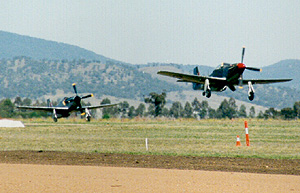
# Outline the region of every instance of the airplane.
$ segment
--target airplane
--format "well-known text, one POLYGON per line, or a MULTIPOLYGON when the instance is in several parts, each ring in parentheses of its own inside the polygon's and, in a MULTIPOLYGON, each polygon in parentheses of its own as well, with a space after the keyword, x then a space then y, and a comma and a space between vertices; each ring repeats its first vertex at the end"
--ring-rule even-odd
POLYGON ((252 67, 248 67, 243 63, 245 51, 245 46, 242 50, 242 55, 241 62, 232 64, 228 63, 223 63, 219 66, 208 76, 200 76, 198 67, 195 67, 193 71, 194 75, 165 71, 161 71, 157 72, 157 74, 171 77, 178 78, 177 82, 184 82, 193 83, 193 90, 203 90, 203 95, 210 99, 211 95, 211 91, 215 91, 222 92, 228 88, 233 91, 236 90, 235 86, 239 86, 241 89, 243 85, 248 85, 249 90, 248 91, 248 97, 251 102, 254 98, 254 92, 253 84, 264 84, 284 82, 291 81, 292 79, 243 79, 243 73, 245 69, 253 71, 261 71, 261 69, 252 67))
POLYGON ((31 110, 38 110, 52 112, 52 117, 55 123, 59 117, 60 118, 65 117, 69 117, 72 112, 75 111, 80 111, 82 115, 86 115, 86 120, 90 122, 91 116, 90 110, 92 109, 110 107, 118 105, 119 104, 112 104, 93 106, 82 106, 81 104, 81 100, 86 98, 93 97, 93 94, 91 94, 81 97, 77 94, 76 83, 72 84, 76 96, 72 97, 64 97, 64 99, 56 106, 52 106, 52 102, 48 99, 47 101, 48 105, 47 107, 31 106, 17 106, 18 109, 31 110))

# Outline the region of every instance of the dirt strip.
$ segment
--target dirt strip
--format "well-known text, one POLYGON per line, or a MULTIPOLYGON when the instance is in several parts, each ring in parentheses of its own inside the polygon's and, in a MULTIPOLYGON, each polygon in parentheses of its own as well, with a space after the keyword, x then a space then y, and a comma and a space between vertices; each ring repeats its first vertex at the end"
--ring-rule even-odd
POLYGON ((180 156, 150 155, 111 154, 107 153, 87 153, 65 152, 39 151, 2 151, 0 154, 0 163, 27 164, 58 165, 72 165, 95 166, 127 167, 144 168, 178 169, 183 170, 197 170, 216 171, 239 172, 255 173, 274 174, 300 175, 300 159, 294 159, 290 160, 284 159, 270 159, 250 158, 204 157, 180 156))
POLYGON ((300 192, 300 176, 290 175, 262 174, 227 172, 192 170, 163 169, 143 168, 111 167, 93 166, 55 165, 21 164, 0 164, 0 192, 26 192, 30 193, 35 192, 101 192, 105 193, 110 192, 153 192, 157 193, 164 192, 218 192, 239 193, 256 192, 265 193, 300 192))

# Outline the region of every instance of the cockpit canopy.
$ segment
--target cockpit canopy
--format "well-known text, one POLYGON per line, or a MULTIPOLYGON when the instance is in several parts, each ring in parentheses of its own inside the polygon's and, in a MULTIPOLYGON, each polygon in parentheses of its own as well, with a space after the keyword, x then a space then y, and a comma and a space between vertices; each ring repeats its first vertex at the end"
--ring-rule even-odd
POLYGON ((227 63, 223 63, 219 65, 219 67, 218 65, 216 69, 221 69, 225 67, 229 67, 233 64, 227 63))

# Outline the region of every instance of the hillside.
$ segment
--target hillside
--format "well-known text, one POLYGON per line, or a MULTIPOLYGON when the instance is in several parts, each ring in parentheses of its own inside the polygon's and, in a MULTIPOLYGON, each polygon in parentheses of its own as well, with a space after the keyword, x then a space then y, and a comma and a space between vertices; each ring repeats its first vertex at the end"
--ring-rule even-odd
POLYGON ((97 54, 91 51, 75 46, 63 43, 54 42, 32 37, 20 35, 8 32, 0 31, 0 58, 4 58, 9 59, 15 57, 23 56, 30 57, 36 59, 60 60, 64 59, 71 60, 75 59, 76 60, 82 59, 89 60, 99 60, 103 63, 111 59, 105 57, 97 54))
POLYGON ((151 92, 162 92, 165 88, 172 91, 181 90, 180 85, 175 85, 153 78, 148 74, 139 71, 134 67, 119 63, 115 63, 111 61, 106 62, 106 64, 96 62, 81 60, 77 61, 75 60, 69 61, 65 60, 61 61, 55 60, 34 60, 30 58, 22 57, 16 57, 11 60, 5 60, 3 58, 0 62, 1 71, 0 72, 0 96, 3 97, 13 98, 17 96, 28 97, 34 99, 46 95, 55 95, 59 91, 63 91, 64 93, 73 92, 72 83, 77 83, 78 91, 81 93, 94 93, 98 97, 104 95, 108 95, 122 98, 135 99, 139 100, 143 98, 143 95, 147 95, 151 92))

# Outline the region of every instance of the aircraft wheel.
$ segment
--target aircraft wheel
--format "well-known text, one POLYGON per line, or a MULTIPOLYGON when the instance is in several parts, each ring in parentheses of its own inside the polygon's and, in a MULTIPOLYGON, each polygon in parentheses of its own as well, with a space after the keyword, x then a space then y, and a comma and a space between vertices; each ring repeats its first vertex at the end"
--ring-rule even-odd
POLYGON ((253 101, 254 97, 254 92, 250 92, 248 97, 250 101, 253 101))
POLYGON ((89 123, 91 119, 91 118, 89 115, 87 118, 86 116, 86 119, 89 123))
POLYGON ((204 96, 207 94, 204 92, 201 94, 204 96))
POLYGON ((206 97, 209 98, 211 97, 211 90, 207 90, 206 97))
POLYGON ((55 117, 53 118, 54 122, 57 122, 57 118, 55 117))

